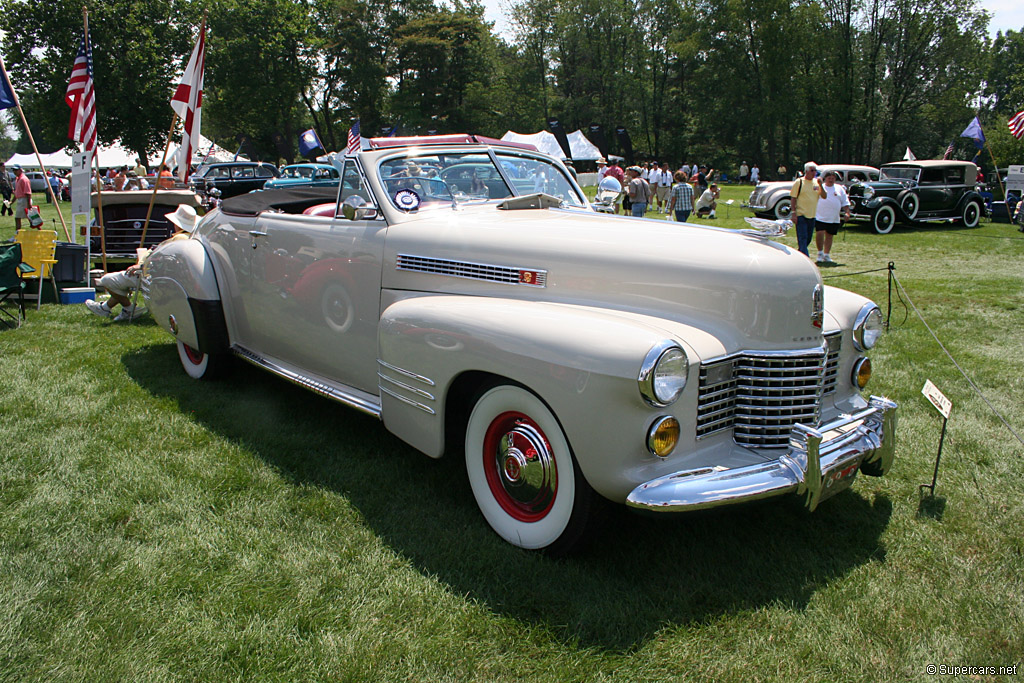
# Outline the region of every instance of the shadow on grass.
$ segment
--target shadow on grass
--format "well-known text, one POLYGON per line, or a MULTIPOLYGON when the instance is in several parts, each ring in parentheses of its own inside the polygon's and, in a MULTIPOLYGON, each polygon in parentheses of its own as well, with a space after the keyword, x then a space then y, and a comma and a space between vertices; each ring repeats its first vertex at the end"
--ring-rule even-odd
POLYGON ((494 536, 476 508, 461 461, 452 457, 434 461, 394 438, 378 420, 347 409, 238 361, 228 381, 196 382, 184 377, 172 345, 148 346, 122 358, 131 378, 154 395, 172 398, 206 428, 247 448, 296 484, 315 485, 347 497, 382 541, 425 574, 498 613, 546 630, 559 640, 620 652, 637 648, 661 631, 779 603, 802 610, 815 592, 867 562, 886 558, 879 539, 892 513, 891 501, 882 496, 869 501, 854 491, 843 492, 811 514, 787 504, 771 504, 671 518, 633 514, 615 505, 594 545, 574 557, 558 560, 515 549, 494 536))

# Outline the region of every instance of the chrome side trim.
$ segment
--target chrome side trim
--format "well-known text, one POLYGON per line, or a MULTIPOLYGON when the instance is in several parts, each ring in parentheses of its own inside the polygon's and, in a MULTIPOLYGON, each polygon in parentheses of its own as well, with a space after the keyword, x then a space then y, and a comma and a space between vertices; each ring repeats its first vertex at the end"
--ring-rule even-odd
POLYGON ((242 359, 313 392, 380 419, 381 413, 381 405, 365 399, 342 387, 333 385, 302 375, 265 358, 247 349, 236 345, 230 349, 242 359))
MULTIPOLYGON (((378 371, 378 377, 399 387, 424 398, 431 401, 435 401, 435 397, 430 393, 394 379, 378 371)), ((379 386, 383 391, 384 387, 379 386)))
POLYGON ((799 423, 792 429, 789 450, 776 460, 726 470, 708 467, 672 473, 639 485, 627 497, 626 504, 631 507, 654 511, 687 511, 753 501, 788 494, 803 496, 806 507, 813 511, 820 502, 849 486, 856 474, 856 469, 866 464, 873 465, 871 474, 885 475, 891 467, 896 445, 896 403, 886 398, 871 396, 869 408, 852 415, 845 416, 815 429, 799 423))
POLYGON ((379 365, 387 369, 391 370, 404 376, 418 381, 429 386, 435 386, 435 382, 426 377, 398 367, 379 359, 377 361, 379 365))
POLYGON ((436 412, 430 407, 403 396, 383 386, 379 386, 380 390, 384 393, 402 402, 415 407, 431 415, 436 415, 436 412))

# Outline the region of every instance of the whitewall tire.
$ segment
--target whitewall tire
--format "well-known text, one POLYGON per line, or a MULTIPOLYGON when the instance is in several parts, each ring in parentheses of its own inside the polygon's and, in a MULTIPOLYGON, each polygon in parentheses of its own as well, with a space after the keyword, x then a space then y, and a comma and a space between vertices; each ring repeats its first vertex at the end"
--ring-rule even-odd
POLYGON ((965 227, 972 228, 977 227, 980 221, 981 211, 980 205, 976 201, 972 200, 965 204, 962 215, 962 221, 965 227))
POLYGON ((896 221, 896 213, 891 205, 886 204, 877 209, 872 219, 872 224, 877 234, 888 234, 895 227, 896 221))
POLYGON ((194 379, 212 379, 220 374, 227 360, 222 354, 211 355, 197 350, 179 340, 177 344, 178 356, 187 375, 194 379))
POLYGON ((486 390, 480 395, 471 412, 466 429, 465 450, 467 473, 475 499, 485 519, 495 532, 510 544, 526 549, 545 549, 555 554, 566 551, 583 537, 589 519, 595 494, 579 473, 568 443, 558 422, 542 401, 524 388, 513 385, 498 385, 486 390))

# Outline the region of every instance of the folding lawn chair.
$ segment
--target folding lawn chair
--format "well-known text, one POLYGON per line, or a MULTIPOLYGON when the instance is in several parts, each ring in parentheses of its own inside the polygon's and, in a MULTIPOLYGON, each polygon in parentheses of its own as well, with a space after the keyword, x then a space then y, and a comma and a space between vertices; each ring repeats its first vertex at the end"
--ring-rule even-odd
POLYGON ((17 232, 15 242, 21 244, 22 250, 22 260, 33 269, 25 274, 26 279, 38 279, 38 288, 36 294, 30 294, 24 295, 30 298, 35 297, 37 302, 38 311, 41 303, 43 288, 43 282, 48 273, 54 290, 55 300, 59 303, 60 297, 54 274, 54 266, 58 263, 54 257, 56 248, 57 234, 55 230, 42 230, 24 229, 17 232))
POLYGON ((25 284, 22 275, 32 268, 22 263, 22 244, 16 243, 0 244, 0 323, 13 329, 19 328, 25 318, 24 292, 25 284), (17 315, 10 313, 8 304, 15 304, 17 315))

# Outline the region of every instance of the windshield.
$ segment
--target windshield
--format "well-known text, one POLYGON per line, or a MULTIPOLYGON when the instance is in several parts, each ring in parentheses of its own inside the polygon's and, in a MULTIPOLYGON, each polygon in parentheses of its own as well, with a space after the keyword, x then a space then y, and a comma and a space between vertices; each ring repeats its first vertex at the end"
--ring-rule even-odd
POLYGON ((384 160, 379 167, 380 178, 391 202, 397 207, 407 211, 433 206, 449 205, 453 202, 499 200, 514 196, 543 192, 556 196, 575 206, 587 206, 576 194, 571 183, 558 168, 546 160, 500 152, 496 153, 502 170, 494 164, 490 155, 477 151, 449 153, 420 153, 384 160))
POLYGON ((917 181, 920 172, 920 168, 904 167, 891 167, 881 169, 880 176, 881 180, 908 180, 917 181))
POLYGON ((286 178, 308 178, 312 177, 314 169, 310 167, 284 167, 281 172, 281 177, 286 178))

